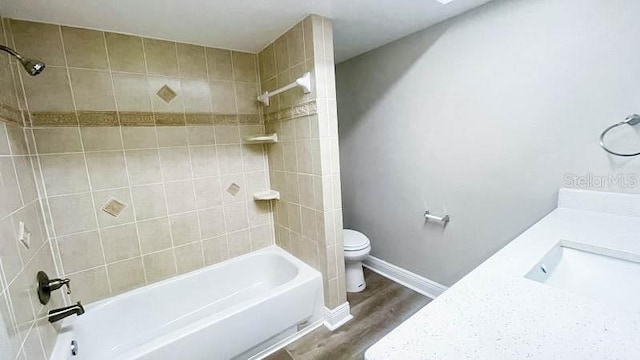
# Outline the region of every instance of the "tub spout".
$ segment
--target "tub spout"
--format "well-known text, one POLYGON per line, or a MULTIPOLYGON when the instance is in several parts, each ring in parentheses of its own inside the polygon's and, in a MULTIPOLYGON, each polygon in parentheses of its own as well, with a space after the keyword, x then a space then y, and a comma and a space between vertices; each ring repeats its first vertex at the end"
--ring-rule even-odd
POLYGON ((70 306, 52 310, 48 314, 48 321, 52 323, 56 322, 74 314, 78 316, 82 315, 85 311, 79 300, 78 303, 70 306))

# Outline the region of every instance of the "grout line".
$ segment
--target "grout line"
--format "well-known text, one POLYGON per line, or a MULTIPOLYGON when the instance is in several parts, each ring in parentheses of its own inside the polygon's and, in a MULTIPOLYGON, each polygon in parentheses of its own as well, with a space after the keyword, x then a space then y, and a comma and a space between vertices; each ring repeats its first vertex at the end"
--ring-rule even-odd
MULTIPOLYGON (((127 177, 128 190, 130 199, 134 222, 127 224, 134 224, 134 226, 136 233, 138 248, 141 266, 142 266, 143 278, 144 283, 147 284, 147 274, 142 255, 142 246, 137 221, 137 213, 135 207, 130 174, 129 170, 129 166, 124 145, 124 137, 121 125, 118 128, 122 149, 121 149, 124 161, 126 177, 127 177)), ((121 124, 120 118, 120 113, 117 98, 115 95, 115 84, 109 54, 106 36, 105 32, 102 32, 103 36, 109 71, 112 88, 112 93, 114 100, 114 104, 118 118, 119 124, 121 124)), ((108 269, 108 264, 106 260, 106 253, 105 255, 105 269, 108 269)), ((113 227, 119 226, 123 226, 124 224, 114 225, 113 227)), ((110 228, 105 226, 102 230, 110 228)))
MULTIPOLYGON (((110 277, 106 265, 106 259, 102 237, 99 226, 99 222, 94 194, 94 191, 90 173, 88 168, 88 164, 84 141, 78 122, 77 133, 78 134, 82 151, 89 189, 91 193, 91 198, 92 210, 95 222, 98 228, 97 232, 99 237, 102 259, 105 266, 105 272, 107 276, 107 284, 110 296, 112 293, 112 289, 110 277)), ((76 111, 76 118, 77 116, 77 106, 75 96, 75 92, 71 83, 70 71, 68 67, 68 61, 66 53, 66 49, 61 27, 59 27, 65 65, 67 69, 67 73, 73 106, 76 111)), ((103 35, 103 43, 104 41, 104 32, 103 35)), ((64 264, 62 264, 63 270, 64 268, 64 264)))

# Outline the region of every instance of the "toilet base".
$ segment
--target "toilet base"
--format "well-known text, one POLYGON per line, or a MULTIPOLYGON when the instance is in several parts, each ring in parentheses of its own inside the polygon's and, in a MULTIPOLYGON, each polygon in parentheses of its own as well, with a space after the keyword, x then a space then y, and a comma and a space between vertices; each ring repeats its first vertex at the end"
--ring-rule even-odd
POLYGON ((345 276, 346 288, 347 292, 360 292, 366 289, 366 283, 364 277, 362 262, 346 262, 345 267, 345 276))

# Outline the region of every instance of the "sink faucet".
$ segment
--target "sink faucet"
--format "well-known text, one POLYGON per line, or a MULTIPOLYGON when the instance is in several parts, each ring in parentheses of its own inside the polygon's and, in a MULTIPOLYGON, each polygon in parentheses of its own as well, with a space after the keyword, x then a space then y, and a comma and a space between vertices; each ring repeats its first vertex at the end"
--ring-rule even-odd
POLYGON ((52 323, 56 322, 74 314, 78 316, 82 315, 85 311, 79 300, 77 304, 49 311, 48 316, 48 321, 52 323))

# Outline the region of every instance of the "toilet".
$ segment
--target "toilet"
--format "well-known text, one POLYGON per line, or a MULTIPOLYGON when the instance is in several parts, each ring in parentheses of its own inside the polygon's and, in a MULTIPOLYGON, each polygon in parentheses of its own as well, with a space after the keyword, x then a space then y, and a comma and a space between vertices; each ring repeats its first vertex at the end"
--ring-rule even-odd
POLYGON ((345 264, 345 279, 347 292, 362 292, 366 287, 363 271, 362 262, 370 253, 371 247, 369 239, 363 234, 357 231, 348 229, 343 229, 343 245, 345 264))

